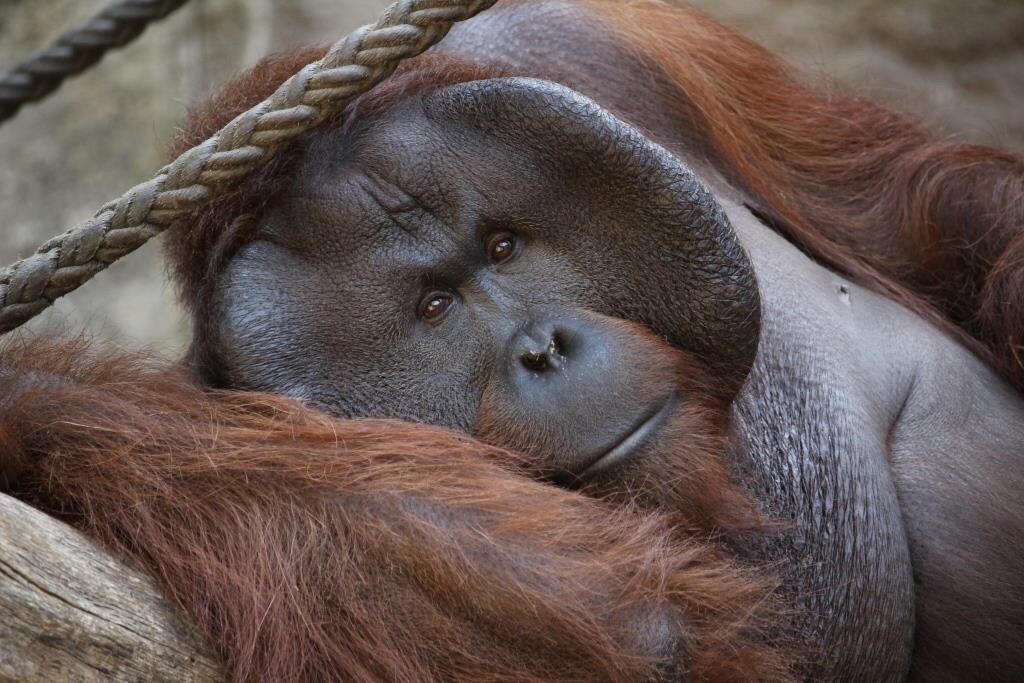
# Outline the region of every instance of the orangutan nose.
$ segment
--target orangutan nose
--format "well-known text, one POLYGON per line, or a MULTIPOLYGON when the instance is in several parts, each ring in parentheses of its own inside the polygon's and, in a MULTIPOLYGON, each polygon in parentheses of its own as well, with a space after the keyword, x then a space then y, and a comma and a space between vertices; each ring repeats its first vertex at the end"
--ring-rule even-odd
POLYGON ((546 373, 561 370, 566 362, 565 335, 564 331, 550 321, 531 325, 526 329, 518 333, 513 342, 513 353, 521 366, 531 373, 546 373))

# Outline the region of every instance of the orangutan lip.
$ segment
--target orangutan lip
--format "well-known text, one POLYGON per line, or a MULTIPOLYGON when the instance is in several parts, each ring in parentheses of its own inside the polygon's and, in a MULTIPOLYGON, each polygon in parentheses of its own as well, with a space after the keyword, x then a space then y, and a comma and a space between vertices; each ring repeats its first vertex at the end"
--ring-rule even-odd
POLYGON ((641 445, 657 432, 674 408, 677 402, 675 393, 669 395, 662 405, 653 412, 648 414, 638 425, 625 435, 609 450, 600 456, 577 476, 580 481, 627 461, 641 445))

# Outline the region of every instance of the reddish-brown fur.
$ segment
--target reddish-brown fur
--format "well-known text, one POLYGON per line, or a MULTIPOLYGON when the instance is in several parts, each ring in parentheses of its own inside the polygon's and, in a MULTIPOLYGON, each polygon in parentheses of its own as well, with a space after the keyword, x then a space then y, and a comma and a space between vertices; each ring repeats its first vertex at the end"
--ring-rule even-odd
MULTIPOLYGON (((715 435, 696 435, 675 478, 683 490, 702 490, 711 508, 695 515, 599 500, 531 480, 515 456, 447 430, 398 422, 333 419, 282 397, 201 389, 175 370, 134 357, 91 358, 85 346, 9 346, 2 351, 8 379, 0 406, 0 486, 68 520, 150 571, 216 646, 235 680, 643 680, 657 665, 636 642, 636 618, 654 612, 681 617, 686 628, 687 665, 694 680, 780 680, 788 677, 778 652, 767 645, 773 615, 770 582, 731 561, 715 542, 717 494, 735 500, 737 495, 718 475, 715 435)), ((700 427, 702 417, 690 415, 685 428, 700 427)))

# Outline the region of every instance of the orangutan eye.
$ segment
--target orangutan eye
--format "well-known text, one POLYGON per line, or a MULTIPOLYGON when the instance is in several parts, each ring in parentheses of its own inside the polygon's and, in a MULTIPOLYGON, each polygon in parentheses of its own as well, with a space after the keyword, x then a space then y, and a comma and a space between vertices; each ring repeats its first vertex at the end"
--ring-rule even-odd
POLYGON ((431 291, 422 298, 419 307, 419 313, 421 318, 428 321, 435 321, 439 319, 447 312, 454 300, 453 296, 449 293, 440 291, 431 291))
POLYGON ((488 241, 487 246, 488 259, 491 264, 498 264, 507 261, 515 255, 518 245, 515 235, 507 232, 494 234, 488 241))

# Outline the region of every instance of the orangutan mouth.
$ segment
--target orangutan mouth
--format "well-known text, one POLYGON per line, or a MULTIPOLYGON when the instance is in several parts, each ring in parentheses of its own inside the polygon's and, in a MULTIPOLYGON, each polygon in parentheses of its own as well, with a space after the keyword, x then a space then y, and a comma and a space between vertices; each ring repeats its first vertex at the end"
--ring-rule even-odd
POLYGON ((635 426, 618 440, 610 449, 601 455, 577 476, 580 481, 584 480, 627 463, 653 435, 657 433, 673 411, 677 403, 677 397, 673 392, 654 410, 645 414, 635 426))

